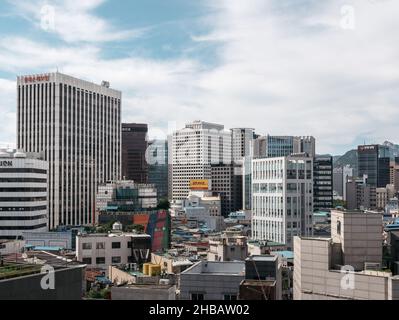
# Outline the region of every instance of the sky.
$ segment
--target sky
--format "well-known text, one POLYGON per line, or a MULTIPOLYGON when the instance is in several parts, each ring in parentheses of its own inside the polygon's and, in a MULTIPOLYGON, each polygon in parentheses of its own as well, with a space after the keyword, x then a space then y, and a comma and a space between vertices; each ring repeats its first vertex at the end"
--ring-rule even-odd
POLYGON ((255 128, 257 134, 315 136, 317 140, 317 153, 340 155, 362 143, 399 142, 399 43, 397 36, 399 28, 399 1, 388 0, 134 0, 0 0, 0 147, 14 147, 16 139, 16 77, 20 75, 53 72, 57 71, 100 84, 102 80, 110 81, 112 87, 123 92, 123 122, 149 123, 151 138, 164 138, 168 132, 196 119, 223 124, 226 129, 241 127, 255 128))

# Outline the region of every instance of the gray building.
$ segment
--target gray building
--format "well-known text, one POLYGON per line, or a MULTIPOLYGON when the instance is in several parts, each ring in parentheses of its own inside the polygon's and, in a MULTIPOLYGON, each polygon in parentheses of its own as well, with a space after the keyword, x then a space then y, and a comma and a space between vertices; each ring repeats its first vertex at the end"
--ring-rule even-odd
POLYGON ((49 165, 49 214, 48 225, 51 230, 60 225, 89 225, 94 223, 95 199, 98 184, 110 180, 119 180, 121 175, 121 92, 110 88, 106 81, 99 85, 71 77, 57 72, 43 75, 20 76, 17 80, 17 147, 27 152, 43 152, 43 156, 49 165))
POLYGON ((316 156, 314 160, 314 174, 313 172, 314 180, 314 192, 313 190, 314 198, 314 211, 319 211, 327 209, 331 209, 333 206, 333 160, 331 156, 316 156))
POLYGON ((358 147, 358 173, 359 177, 367 175, 368 179, 367 183, 372 186, 377 187, 386 187, 390 182, 390 161, 389 148, 385 146, 379 145, 363 145, 358 147))
POLYGON ((208 262, 202 261, 180 273, 180 300, 237 300, 239 294, 240 284, 245 278, 245 262, 208 262))
POLYGON ((377 207, 376 194, 376 187, 368 184, 367 181, 367 177, 361 178, 349 178, 346 184, 346 207, 348 210, 363 209, 361 210, 370 209, 374 209, 377 207))
POLYGON ((158 194, 158 199, 168 198, 169 167, 168 166, 168 140, 155 140, 149 142, 149 145, 147 153, 148 169, 148 183, 156 186, 158 194))

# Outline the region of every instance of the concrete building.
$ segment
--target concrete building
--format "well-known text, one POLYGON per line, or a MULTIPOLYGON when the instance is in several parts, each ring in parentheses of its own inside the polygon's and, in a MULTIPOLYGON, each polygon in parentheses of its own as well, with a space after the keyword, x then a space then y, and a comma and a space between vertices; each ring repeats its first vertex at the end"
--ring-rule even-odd
POLYGON ((248 253, 247 238, 243 236, 238 236, 230 237, 226 235, 223 235, 219 238, 211 238, 209 241, 209 248, 207 258, 208 261, 224 262, 227 261, 244 261, 248 257, 248 253))
POLYGON ((395 160, 391 161, 390 162, 390 184, 393 185, 394 185, 396 193, 397 192, 399 191, 399 157, 396 157, 395 160))
POLYGON ((349 210, 361 209, 362 210, 370 210, 375 209, 377 205, 376 200, 376 188, 368 183, 368 180, 366 176, 362 178, 349 178, 346 184, 346 208, 349 210))
POLYGON ((48 230, 48 163, 40 158, 42 157, 37 154, 26 154, 22 152, 9 152, 2 150, 0 153, 0 239, 21 239, 24 231, 29 231, 40 232, 48 230))
POLYGON ((96 197, 96 210, 97 214, 104 211, 111 210, 116 211, 123 207, 127 211, 132 210, 153 209, 157 208, 158 202, 156 185, 146 184, 138 184, 133 181, 110 181, 99 185, 96 197))
POLYGON ((314 205, 313 207, 314 211, 318 211, 333 208, 333 158, 330 156, 316 156, 314 160, 314 190, 313 194, 314 200, 314 205))
POLYGON ((251 256, 245 260, 245 279, 241 284, 239 298, 241 300, 282 300, 282 267, 279 261, 279 256, 263 255, 265 256, 251 256))
POLYGON ((388 185, 384 188, 376 188, 376 208, 379 210, 385 210, 386 207, 389 201, 394 198, 397 192, 396 193, 395 186, 393 185, 388 185))
POLYGON ((62 248, 66 250, 76 250, 76 237, 78 233, 78 229, 72 229, 65 231, 43 232, 23 232, 23 238, 27 246, 40 247, 55 247, 62 248))
POLYGON ((200 261, 180 274, 180 300, 237 300, 241 283, 245 278, 245 262, 208 262, 200 261))
POLYGON ((167 140, 157 140, 153 141, 150 141, 147 153, 148 167, 148 183, 154 185, 157 189, 158 195, 158 199, 168 198, 169 167, 168 164, 168 144, 167 140))
POLYGON ((216 196, 212 195, 212 192, 206 191, 190 191, 188 197, 182 201, 176 202, 173 207, 174 218, 180 219, 197 220, 198 223, 203 223, 211 230, 217 231, 221 231, 223 227, 223 220, 221 206, 221 200, 220 196, 216 196))
POLYGON ((378 213, 355 211, 332 211, 332 238, 316 238, 296 237, 294 248, 295 255, 294 262, 294 300, 399 300, 399 277, 394 277, 391 272, 381 271, 382 255, 382 215, 378 213))
POLYGON ((174 285, 163 284, 155 285, 149 285, 132 284, 128 285, 121 286, 115 287, 114 285, 111 289, 111 300, 144 301, 159 301, 157 300, 166 301, 171 301, 176 300, 176 286, 174 285))
POLYGON ((278 158, 257 159, 253 160, 252 167, 252 184, 253 188, 252 201, 252 238, 256 240, 266 240, 283 243, 287 244, 288 249, 292 247, 292 241, 294 236, 301 235, 312 235, 313 193, 313 159, 302 154, 278 158))
POLYGON ((94 223, 95 199, 98 184, 107 181, 120 179, 121 175, 121 92, 110 88, 109 83, 105 82, 100 85, 77 79, 57 72, 43 75, 20 76, 17 80, 17 97, 18 101, 17 116, 17 142, 18 148, 30 152, 43 152, 44 158, 49 163, 49 218, 48 225, 51 230, 60 225, 89 225, 94 223))
POLYGON ((217 165, 222 164, 231 165, 232 161, 232 156, 231 149, 232 145, 231 140, 231 132, 225 131, 223 125, 214 124, 201 121, 194 121, 194 122, 186 124, 185 128, 175 131, 171 139, 172 177, 172 200, 182 200, 186 198, 190 190, 190 183, 194 180, 205 180, 212 181, 212 165, 217 165))
POLYGON ((77 260, 85 264, 90 268, 97 268, 102 269, 107 272, 110 265, 125 265, 129 263, 134 263, 141 264, 150 261, 151 245, 151 236, 144 234, 123 233, 115 229, 112 233, 106 234, 78 234, 76 241, 76 254, 77 260))
POLYGON ((148 177, 148 166, 146 158, 146 154, 148 146, 148 124, 124 123, 122 125, 122 177, 126 180, 132 180, 139 184, 143 184, 147 183, 148 177))
POLYGON ((232 158, 234 164, 242 164, 243 158, 248 156, 252 154, 253 143, 254 137, 254 129, 246 128, 235 128, 231 129, 232 137, 232 158))
POLYGON ((348 165, 347 166, 336 168, 333 169, 333 189, 345 202, 346 200, 346 184, 349 178, 352 178, 354 175, 353 169, 348 165))

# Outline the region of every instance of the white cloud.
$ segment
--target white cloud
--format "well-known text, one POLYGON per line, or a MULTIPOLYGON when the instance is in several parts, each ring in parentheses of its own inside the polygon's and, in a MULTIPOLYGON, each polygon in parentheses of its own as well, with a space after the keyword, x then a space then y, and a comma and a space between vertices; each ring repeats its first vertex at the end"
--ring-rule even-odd
POLYGON ((144 31, 143 29, 131 30, 119 30, 106 20, 94 15, 92 11, 103 4, 105 0, 57 0, 53 1, 39 0, 20 0, 11 2, 15 6, 17 13, 32 22, 36 27, 48 32, 56 34, 68 43, 81 42, 103 42, 121 40, 138 37, 142 35, 144 31))
MULTIPOLYGON (((243 126, 256 128, 259 133, 313 135, 318 139, 318 153, 343 152, 365 137, 372 143, 388 139, 399 142, 395 119, 399 116, 397 85, 399 81, 399 45, 396 38, 399 22, 397 15, 399 4, 395 1, 350 1, 355 8, 356 22, 354 30, 345 30, 340 27, 342 2, 330 0, 318 1, 225 0, 209 2, 213 12, 203 19, 210 34, 193 34, 192 39, 196 41, 217 43, 217 64, 214 68, 193 59, 158 60, 134 56, 128 58, 108 60, 102 58, 102 49, 95 44, 84 45, 79 39, 69 38, 62 30, 57 33, 69 44, 58 47, 21 38, 0 39, 0 70, 18 73, 52 70, 58 66, 62 72, 94 81, 109 80, 112 86, 123 91, 124 121, 148 122, 154 133, 166 128, 168 121, 184 122, 199 119, 225 124, 227 128, 243 126)), ((81 19, 87 21, 76 24, 83 26, 92 18, 107 22, 93 15, 89 11, 103 2, 94 0, 79 2, 84 14, 81 19)), ((72 10, 64 0, 65 11, 72 10)))

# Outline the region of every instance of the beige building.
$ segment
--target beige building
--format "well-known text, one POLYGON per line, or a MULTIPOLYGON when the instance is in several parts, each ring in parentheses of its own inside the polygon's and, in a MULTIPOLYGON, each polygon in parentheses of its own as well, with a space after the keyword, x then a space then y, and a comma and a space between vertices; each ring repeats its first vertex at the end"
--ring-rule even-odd
POLYGON ((399 277, 394 277, 391 272, 384 272, 381 267, 382 257, 382 217, 379 213, 356 211, 332 211, 332 238, 309 238, 295 237, 294 242, 294 300, 394 300, 399 299, 399 277))
POLYGON ((248 253, 247 238, 243 236, 237 236, 229 237, 228 235, 224 235, 220 238, 210 239, 209 242, 208 261, 222 261, 220 262, 229 261, 244 261, 248 257, 248 253))
POLYGON ((395 197, 395 187, 393 184, 389 184, 391 185, 388 185, 384 188, 377 188, 376 191, 376 205, 377 209, 382 210, 384 210, 389 200, 395 197))

